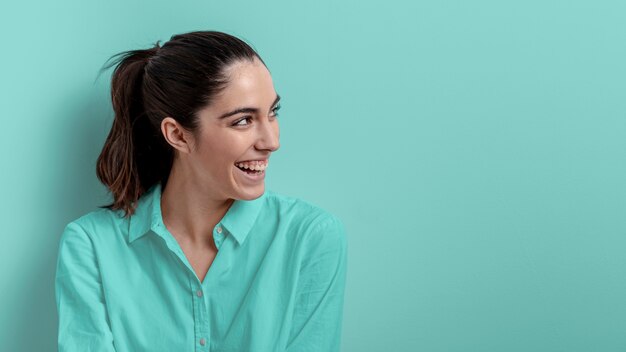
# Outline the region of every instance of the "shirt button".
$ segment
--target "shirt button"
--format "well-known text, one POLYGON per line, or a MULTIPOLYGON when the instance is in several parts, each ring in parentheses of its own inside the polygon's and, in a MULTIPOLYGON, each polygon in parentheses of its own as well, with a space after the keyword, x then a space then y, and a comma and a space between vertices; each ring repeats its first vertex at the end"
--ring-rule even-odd
POLYGON ((199 341, 202 346, 206 345, 205 344, 205 339, 203 338, 201 338, 200 341, 199 341))
POLYGON ((200 297, 202 297, 203 293, 202 290, 198 290, 197 292, 197 296, 200 297))
POLYGON ((217 231, 218 233, 222 233, 222 227, 220 226, 218 226, 217 231))

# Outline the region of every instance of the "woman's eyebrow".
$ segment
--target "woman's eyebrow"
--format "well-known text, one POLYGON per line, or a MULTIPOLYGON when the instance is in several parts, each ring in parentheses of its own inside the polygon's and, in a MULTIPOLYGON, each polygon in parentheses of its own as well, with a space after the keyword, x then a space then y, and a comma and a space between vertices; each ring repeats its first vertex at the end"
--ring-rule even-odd
MULTIPOLYGON (((258 108, 248 107, 242 107, 226 113, 219 116, 218 119, 223 119, 236 114, 241 113, 258 113, 259 109, 258 108)), ((280 100, 280 95, 277 94, 275 99, 273 103, 272 102, 272 107, 276 105, 280 100)))

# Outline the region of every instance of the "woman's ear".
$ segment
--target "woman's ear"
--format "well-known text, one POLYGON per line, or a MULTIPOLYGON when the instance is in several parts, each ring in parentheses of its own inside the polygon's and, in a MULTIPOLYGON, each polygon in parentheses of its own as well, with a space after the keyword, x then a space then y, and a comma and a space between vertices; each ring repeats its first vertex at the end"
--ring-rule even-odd
POLYGON ((194 149, 194 140, 193 135, 182 126, 175 119, 171 117, 165 117, 161 123, 161 130, 166 141, 174 148, 179 151, 183 153, 191 153, 194 149))

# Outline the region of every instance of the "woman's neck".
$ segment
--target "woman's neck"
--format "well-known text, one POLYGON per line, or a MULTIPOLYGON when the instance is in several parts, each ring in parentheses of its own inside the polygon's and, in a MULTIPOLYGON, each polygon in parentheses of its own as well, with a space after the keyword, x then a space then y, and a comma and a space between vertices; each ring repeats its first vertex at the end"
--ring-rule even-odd
POLYGON ((164 224, 170 233, 175 236, 178 241, 195 246, 211 246, 213 239, 213 229, 224 216, 230 207, 234 203, 234 199, 216 199, 209 189, 204 189, 189 179, 185 179, 175 172, 173 168, 165 188, 162 189, 161 202, 161 211, 164 224))

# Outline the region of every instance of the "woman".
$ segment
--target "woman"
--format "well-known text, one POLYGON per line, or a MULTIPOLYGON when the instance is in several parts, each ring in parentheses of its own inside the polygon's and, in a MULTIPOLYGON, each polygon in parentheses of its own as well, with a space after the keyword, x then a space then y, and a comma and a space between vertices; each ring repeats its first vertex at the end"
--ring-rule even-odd
POLYGON ((158 41, 153 49, 125 51, 106 69, 117 64, 110 84, 115 120, 97 163, 97 175, 113 195, 114 201, 67 224, 61 237, 56 272, 56 300, 59 317, 58 346, 60 352, 79 351, 339 351, 347 258, 347 243, 344 225, 336 216, 308 202, 265 190, 264 178, 271 154, 279 149, 279 98, 264 62, 250 46, 234 36, 213 30, 175 35, 160 48, 158 41))

